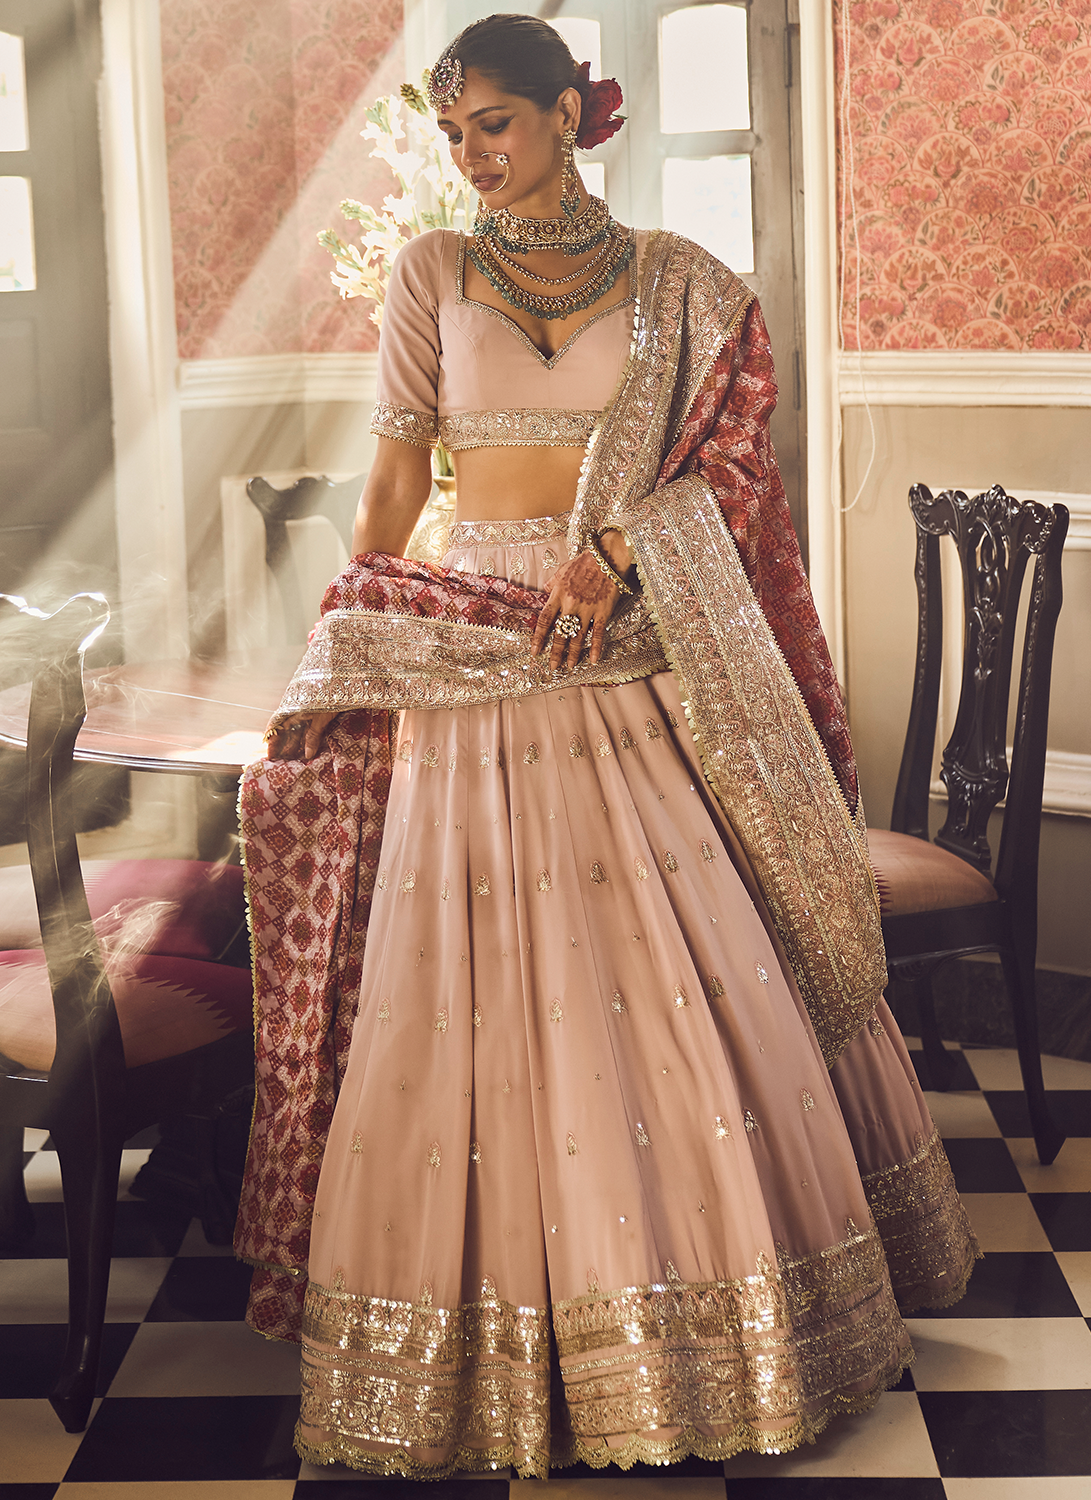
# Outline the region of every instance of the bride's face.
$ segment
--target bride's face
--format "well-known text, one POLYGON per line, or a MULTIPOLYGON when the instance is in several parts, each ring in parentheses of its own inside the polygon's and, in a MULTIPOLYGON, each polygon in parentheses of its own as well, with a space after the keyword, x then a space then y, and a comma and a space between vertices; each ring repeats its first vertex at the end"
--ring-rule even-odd
POLYGON ((561 138, 565 128, 578 126, 580 97, 575 89, 565 90, 552 110, 543 112, 529 99, 506 92, 474 69, 467 69, 461 95, 438 116, 439 127, 447 134, 453 163, 472 182, 488 208, 517 208, 543 216, 556 214, 562 175, 561 138), (507 165, 497 162, 497 155, 507 155, 507 165))

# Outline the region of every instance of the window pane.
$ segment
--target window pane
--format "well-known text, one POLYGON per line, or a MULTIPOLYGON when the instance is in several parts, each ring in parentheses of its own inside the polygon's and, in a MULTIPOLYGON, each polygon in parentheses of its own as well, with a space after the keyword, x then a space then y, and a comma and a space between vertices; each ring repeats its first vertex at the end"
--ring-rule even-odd
POLYGON ((0 176, 0 291, 29 290, 36 287, 34 256, 33 227, 29 178, 0 176))
POLYGON ((22 36, 0 32, 0 151, 20 151, 28 149, 28 132, 26 106, 24 49, 22 36))
POLYGON ((590 60, 590 75, 593 81, 601 77, 601 56, 600 25, 598 21, 567 16, 555 19, 550 23, 563 36, 578 65, 590 60))
POLYGON ((577 162, 578 170, 587 192, 593 196, 605 198, 605 169, 604 164, 596 162, 577 162))
POLYGON ((664 163, 663 184, 664 226, 696 241, 738 273, 754 271, 750 157, 745 156, 718 156, 702 160, 667 158, 664 163))
POLYGON ((744 5, 710 4, 679 9, 663 16, 660 33, 660 104, 661 130, 668 134, 720 130, 746 130, 750 128, 747 45, 747 13, 744 5))

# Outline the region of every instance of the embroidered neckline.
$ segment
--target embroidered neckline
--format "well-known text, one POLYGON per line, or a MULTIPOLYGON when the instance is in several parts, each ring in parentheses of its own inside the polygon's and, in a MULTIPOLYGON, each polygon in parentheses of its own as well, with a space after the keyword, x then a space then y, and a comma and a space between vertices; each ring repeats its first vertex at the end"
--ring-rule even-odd
MULTIPOLYGON (((552 370, 584 332, 601 319, 627 307, 634 307, 637 297, 631 286, 627 297, 607 308, 599 310, 570 335, 552 356, 545 355, 515 320, 492 305, 467 297, 464 290, 466 235, 461 229, 458 233, 458 248, 456 270, 456 303, 461 306, 469 306, 484 311, 507 327, 547 370, 552 370)), ((630 277, 639 280, 635 253, 630 265, 630 277)))

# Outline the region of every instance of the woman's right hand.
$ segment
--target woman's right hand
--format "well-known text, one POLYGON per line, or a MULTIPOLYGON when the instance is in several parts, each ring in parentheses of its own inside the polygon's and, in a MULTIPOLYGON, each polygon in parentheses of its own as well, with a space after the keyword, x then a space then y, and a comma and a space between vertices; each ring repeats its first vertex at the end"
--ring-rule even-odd
POLYGON ((288 720, 277 723, 275 717, 266 733, 266 758, 273 760, 300 760, 309 761, 319 754, 323 747, 329 726, 338 715, 335 711, 309 714, 298 713, 291 716, 288 720))

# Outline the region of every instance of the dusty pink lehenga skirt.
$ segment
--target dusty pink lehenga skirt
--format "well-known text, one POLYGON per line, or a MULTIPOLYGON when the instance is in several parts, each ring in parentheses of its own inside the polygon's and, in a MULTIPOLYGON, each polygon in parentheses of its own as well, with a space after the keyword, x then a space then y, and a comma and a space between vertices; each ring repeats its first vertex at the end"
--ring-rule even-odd
MULTIPOLYGON (((883 1004, 829 1073, 743 857, 704 780, 671 673, 612 688, 571 688, 470 708, 404 714, 364 964, 361 1009, 323 1163, 314 1221, 304 1333, 300 1452, 313 1460, 420 1478, 513 1464, 525 1475, 581 1459, 595 1465, 784 1449, 813 1437, 834 1414, 867 1407, 912 1358, 899 1310, 956 1300, 977 1251, 902 1040, 883 1004)), ((567 554, 563 517, 521 522, 456 525, 448 564, 541 586, 567 554)))

